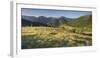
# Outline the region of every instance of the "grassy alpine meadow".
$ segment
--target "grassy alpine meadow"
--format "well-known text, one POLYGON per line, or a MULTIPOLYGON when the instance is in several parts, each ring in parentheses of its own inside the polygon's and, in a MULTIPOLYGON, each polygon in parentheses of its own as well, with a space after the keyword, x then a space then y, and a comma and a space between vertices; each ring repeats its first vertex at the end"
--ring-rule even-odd
POLYGON ((57 10, 51 9, 41 9, 25 8, 21 8, 21 48, 24 49, 28 49, 45 48, 50 48, 67 47, 79 47, 88 46, 92 46, 92 11, 86 11, 66 10, 62 10, 58 9, 60 10, 55 9, 57 10))
POLYGON ((68 28, 58 27, 60 28, 48 27, 22 27, 22 31, 21 34, 22 32, 21 38, 22 36, 22 49, 26 49, 37 48, 46 48, 61 47, 75 47, 78 46, 76 47, 80 46, 78 47, 83 46, 91 46, 92 44, 92 33, 90 32, 85 31, 87 32, 80 32, 79 30, 79 32, 72 27, 66 26, 68 28))

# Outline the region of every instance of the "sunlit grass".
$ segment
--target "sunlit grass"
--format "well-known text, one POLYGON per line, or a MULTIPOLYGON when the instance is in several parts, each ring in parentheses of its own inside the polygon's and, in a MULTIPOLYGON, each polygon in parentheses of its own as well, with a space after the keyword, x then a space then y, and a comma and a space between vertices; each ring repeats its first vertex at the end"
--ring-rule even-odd
POLYGON ((38 48, 45 48, 60 47, 69 47, 84 46, 91 46, 92 44, 92 36, 90 35, 84 34, 87 32, 82 33, 84 32, 80 33, 82 32, 78 33, 73 31, 75 29, 71 27, 62 28, 62 27, 55 28, 51 27, 22 27, 22 31, 21 34, 22 32, 21 38, 22 36, 22 49, 38 48))

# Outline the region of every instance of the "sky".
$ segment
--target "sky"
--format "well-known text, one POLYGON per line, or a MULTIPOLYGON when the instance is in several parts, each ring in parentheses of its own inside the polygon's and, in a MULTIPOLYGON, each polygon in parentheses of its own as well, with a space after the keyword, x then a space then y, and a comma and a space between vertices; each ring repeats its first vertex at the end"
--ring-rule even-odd
POLYGON ((81 16, 88 15, 92 14, 91 11, 79 11, 65 10, 55 10, 51 9, 53 10, 49 9, 41 9, 27 8, 21 8, 21 15, 32 16, 36 16, 36 17, 40 16, 53 17, 57 17, 64 16, 68 18, 77 18, 81 16))

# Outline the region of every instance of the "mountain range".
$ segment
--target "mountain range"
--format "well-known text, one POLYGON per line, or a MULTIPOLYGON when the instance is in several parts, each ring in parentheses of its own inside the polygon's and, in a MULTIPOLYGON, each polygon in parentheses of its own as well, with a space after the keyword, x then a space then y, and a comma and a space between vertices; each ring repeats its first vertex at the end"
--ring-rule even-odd
POLYGON ((22 21, 22 26, 48 26, 57 27, 62 24, 65 24, 72 20, 74 19, 63 17, 65 16, 57 17, 49 17, 41 16, 37 17, 33 16, 23 16, 21 17, 22 21))
POLYGON ((81 28, 85 27, 92 28, 92 15, 84 15, 86 16, 81 16, 77 18, 71 19, 73 18, 68 18, 63 16, 59 17, 49 17, 41 16, 37 17, 33 16, 23 16, 21 17, 22 21, 22 26, 41 26, 52 27, 50 26, 54 27, 58 27, 63 24, 64 24, 74 27, 83 27, 81 28))

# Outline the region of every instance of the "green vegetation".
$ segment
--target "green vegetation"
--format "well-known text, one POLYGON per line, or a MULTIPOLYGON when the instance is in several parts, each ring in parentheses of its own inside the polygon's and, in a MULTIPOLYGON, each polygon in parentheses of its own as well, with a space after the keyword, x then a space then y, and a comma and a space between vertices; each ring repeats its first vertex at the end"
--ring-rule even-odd
POLYGON ((49 22, 49 23, 46 24, 50 27, 53 27, 52 23, 49 22))
POLYGON ((76 19, 71 21, 72 22, 69 22, 66 24, 59 26, 67 30, 70 30, 76 33, 89 33, 89 35, 92 31, 92 15, 88 15, 86 16, 82 16, 76 19))
POLYGON ((83 27, 90 28, 92 27, 92 15, 88 15, 86 16, 82 16, 72 21, 67 23, 67 25, 74 27, 81 28, 85 28, 83 27))

